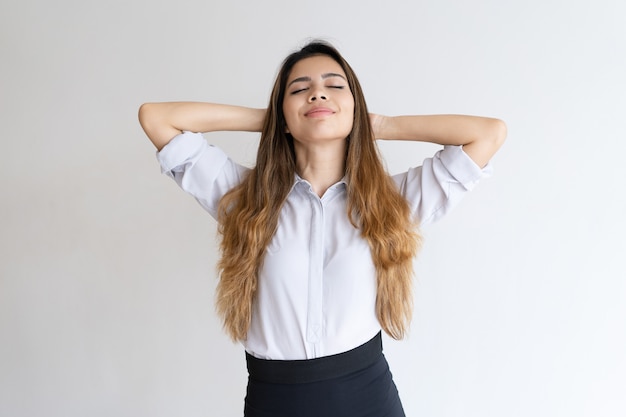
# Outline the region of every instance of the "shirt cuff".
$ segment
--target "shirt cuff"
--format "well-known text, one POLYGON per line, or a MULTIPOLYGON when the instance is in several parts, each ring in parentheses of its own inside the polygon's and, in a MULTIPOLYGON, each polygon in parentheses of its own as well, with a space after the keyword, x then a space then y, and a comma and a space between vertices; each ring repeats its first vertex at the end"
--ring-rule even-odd
POLYGON ((463 151, 462 146, 458 146, 446 145, 440 153, 439 157, 443 165, 454 178, 468 190, 471 190, 478 183, 480 179, 490 176, 493 170, 490 162, 482 169, 463 151))
POLYGON ((201 133, 195 133, 186 131, 174 137, 166 146, 156 153, 157 159, 161 167, 161 171, 166 174, 176 171, 183 171, 177 167, 181 167, 195 155, 198 155, 207 145, 206 141, 201 133))

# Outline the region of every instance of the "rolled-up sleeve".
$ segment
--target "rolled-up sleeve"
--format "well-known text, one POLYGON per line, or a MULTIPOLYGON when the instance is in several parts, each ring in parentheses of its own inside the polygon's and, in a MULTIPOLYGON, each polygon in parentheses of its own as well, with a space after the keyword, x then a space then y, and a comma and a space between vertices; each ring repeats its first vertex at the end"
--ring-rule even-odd
POLYGON ((157 159, 160 164, 162 173, 172 178, 186 192, 192 195, 213 217, 217 219, 217 207, 222 196, 241 182, 248 169, 234 162, 220 149, 207 143, 201 133, 184 132, 171 140, 161 151, 157 152, 157 159))
POLYGON ((443 150, 438 151, 432 158, 427 158, 420 167, 411 168, 406 172, 392 177, 398 186, 401 193, 408 201, 413 215, 422 226, 435 221, 447 213, 483 178, 491 175, 492 169, 490 165, 481 169, 463 150, 461 146, 445 146, 443 150))

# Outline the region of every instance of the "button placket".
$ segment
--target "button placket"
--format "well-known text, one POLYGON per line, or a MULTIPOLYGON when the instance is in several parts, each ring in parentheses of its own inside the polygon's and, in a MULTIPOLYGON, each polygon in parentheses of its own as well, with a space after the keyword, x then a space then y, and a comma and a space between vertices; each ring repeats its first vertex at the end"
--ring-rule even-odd
MULTIPOLYGON (((322 338, 323 332, 323 279, 324 237, 324 211, 322 202, 318 196, 310 189, 307 191, 312 208, 312 213, 310 235, 310 255, 308 285, 307 333, 307 340, 309 343, 318 344, 322 338)), ((315 355, 319 353, 317 347, 314 347, 315 355)))

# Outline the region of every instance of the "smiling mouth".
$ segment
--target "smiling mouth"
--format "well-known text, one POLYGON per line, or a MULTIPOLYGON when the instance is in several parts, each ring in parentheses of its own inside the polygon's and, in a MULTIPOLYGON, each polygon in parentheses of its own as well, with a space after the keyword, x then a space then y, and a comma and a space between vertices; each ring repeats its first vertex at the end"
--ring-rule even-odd
POLYGON ((332 110, 328 108, 324 108, 320 107, 321 108, 315 108, 305 113, 305 116, 310 117, 320 117, 334 114, 335 112, 332 110))

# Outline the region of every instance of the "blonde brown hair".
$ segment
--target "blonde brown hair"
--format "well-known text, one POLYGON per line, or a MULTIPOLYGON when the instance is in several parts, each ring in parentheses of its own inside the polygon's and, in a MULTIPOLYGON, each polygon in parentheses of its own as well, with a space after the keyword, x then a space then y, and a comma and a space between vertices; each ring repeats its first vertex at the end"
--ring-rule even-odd
POLYGON ((250 324, 252 308, 257 287, 258 274, 262 266, 265 251, 276 231, 280 210, 294 182, 296 161, 292 136, 284 131, 286 125, 282 107, 288 77, 294 65, 301 60, 312 56, 325 55, 335 60, 344 69, 355 103, 353 128, 348 138, 345 174, 348 183, 347 214, 354 227, 360 228, 362 236, 368 241, 377 274, 377 290, 376 313, 382 328, 393 338, 400 339, 405 335, 411 319, 412 301, 413 259, 419 249, 420 237, 406 201, 399 193, 383 166, 377 147, 361 87, 353 70, 335 48, 323 42, 312 42, 286 58, 277 76, 270 99, 263 128, 255 166, 241 183, 226 194, 220 202, 218 217, 222 256, 218 264, 220 276, 216 297, 216 308, 223 321, 225 329, 234 340, 245 340, 250 324))

